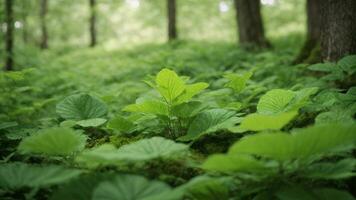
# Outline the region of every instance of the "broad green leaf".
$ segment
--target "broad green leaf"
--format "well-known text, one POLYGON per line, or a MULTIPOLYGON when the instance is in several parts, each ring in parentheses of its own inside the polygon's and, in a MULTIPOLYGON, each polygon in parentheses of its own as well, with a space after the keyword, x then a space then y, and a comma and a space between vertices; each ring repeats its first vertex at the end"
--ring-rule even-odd
POLYGON ((234 155, 248 154, 261 156, 268 157, 278 160, 284 160, 293 159, 293 139, 291 135, 284 133, 259 133, 254 135, 244 137, 234 144, 229 150, 229 154, 234 155))
POLYGON ((130 112, 135 112, 151 114, 168 116, 168 107, 164 102, 158 101, 144 101, 144 102, 133 104, 126 106, 123 110, 123 111, 130 112))
POLYGON ((319 89, 316 87, 313 87, 309 88, 305 88, 301 90, 293 92, 295 93, 295 97, 293 99, 285 109, 285 111, 299 110, 301 108, 305 106, 308 102, 311 96, 317 93, 319 89))
POLYGON ((101 165, 113 165, 120 164, 121 162, 121 157, 119 157, 117 149, 114 145, 110 144, 103 144, 103 145, 82 151, 79 155, 76 156, 75 161, 80 164, 83 164, 88 167, 93 168, 94 168, 101 165))
POLYGON ((294 186, 295 187, 291 187, 283 188, 276 192, 275 195, 277 200, 316 200, 318 199, 316 195, 309 189, 306 189, 302 187, 294 186))
POLYGON ((334 71, 337 66, 335 65, 337 64, 331 63, 318 63, 316 64, 311 65, 307 68, 310 70, 315 71, 330 72, 334 71))
POLYGON ((353 119, 352 114, 350 111, 351 110, 336 110, 332 111, 320 113, 315 119, 315 123, 317 124, 330 123, 341 123, 350 122, 350 123, 355 121, 355 119, 353 119))
POLYGON ((130 162, 147 161, 152 159, 161 158, 175 158, 189 154, 188 153, 188 146, 184 144, 176 143, 174 141, 170 140, 160 137, 155 137, 148 139, 143 139, 136 142, 125 145, 118 149, 116 149, 113 145, 105 144, 83 152, 77 156, 76 161, 79 163, 84 163, 90 167, 95 167, 99 165, 114 165, 121 164, 124 162, 130 162))
POLYGON ((163 69, 157 74, 156 79, 157 89, 159 92, 165 99, 168 103, 173 103, 174 100, 180 95, 184 92, 185 88, 186 88, 185 83, 174 71, 167 69, 163 69))
POLYGON ((83 150, 86 143, 86 136, 81 133, 82 132, 71 130, 73 129, 66 128, 60 127, 62 128, 52 128, 44 129, 35 134, 23 139, 19 145, 18 150, 23 153, 32 154, 56 155, 67 156, 79 151, 83 150))
POLYGON ((227 110, 221 109, 212 109, 203 112, 197 115, 191 123, 188 130, 187 135, 178 138, 178 140, 185 141, 193 140, 197 139, 204 134, 210 133, 214 132, 218 130, 227 129, 234 126, 236 122, 236 118, 232 116, 234 116, 235 112, 227 110))
POLYGON ((14 127, 18 126, 18 123, 16 122, 0 122, 0 130, 1 130, 14 127))
POLYGON ((313 179, 344 179, 352 177, 356 175, 354 171, 356 167, 356 159, 349 158, 351 159, 344 159, 337 162, 331 162, 319 163, 313 164, 301 172, 303 177, 307 177, 313 179))
POLYGON ((73 169, 68 169, 61 166, 49 165, 45 166, 31 165, 24 163, 8 163, 4 164, 0 164, 0 188, 15 189, 19 189, 25 187, 46 187, 57 184, 65 182, 73 178, 78 176, 82 173, 81 170, 73 169))
POLYGON ((354 147, 356 139, 356 135, 354 133, 356 126, 353 124, 328 124, 326 125, 318 125, 298 130, 294 134, 280 133, 259 133, 251 136, 247 136, 238 141, 230 148, 229 153, 233 155, 248 154, 266 157, 282 161, 297 159, 307 159, 327 153, 344 151, 354 147))
POLYGON ((135 125, 134 123, 129 120, 125 118, 120 116, 116 116, 116 117, 110 120, 107 125, 108 128, 119 132, 122 133, 130 133, 134 131, 136 126, 135 125))
POLYGON ((321 188, 317 189, 314 189, 313 191, 319 199, 326 200, 355 200, 355 196, 354 198, 349 192, 341 190, 339 190, 332 188, 321 188))
POLYGON ((250 79, 253 74, 252 72, 246 72, 246 73, 239 75, 241 74, 228 74, 224 76, 224 77, 228 79, 230 81, 224 86, 227 87, 231 88, 236 92, 241 92, 246 86, 246 82, 250 79))
POLYGON ((209 85, 209 84, 202 82, 193 84, 190 85, 186 85, 186 87, 183 93, 177 97, 177 98, 174 103, 175 105, 180 104, 187 101, 191 100, 191 98, 199 93, 203 90, 207 88, 209 85))
POLYGON ((106 105, 100 100, 87 94, 76 94, 67 97, 59 103, 58 103, 56 107, 56 111, 62 118, 67 119, 82 120, 96 118, 101 118, 105 117, 108 111, 106 105))
POLYGON ((261 114, 255 113, 248 115, 244 118, 243 119, 240 126, 239 125, 240 129, 247 131, 252 131, 273 130, 279 130, 289 123, 298 113, 297 111, 294 111, 290 112, 282 113, 271 115, 261 114))
POLYGON ((101 182, 112 179, 113 174, 109 173, 108 174, 104 174, 97 172, 75 178, 71 180, 67 183, 54 192, 50 199, 51 200, 90 200, 92 199, 93 191, 101 182))
POLYGON ((292 100, 296 95, 293 91, 280 89, 275 89, 269 91, 264 95, 261 97, 258 103, 257 108, 257 112, 263 114, 274 114, 282 112, 284 112, 287 106, 292 100))
POLYGON ((198 101, 191 101, 177 105, 172 108, 172 114, 175 116, 182 118, 188 118, 192 117, 196 115, 206 107, 202 102, 198 101))
POLYGON ((356 55, 349 55, 351 56, 347 56, 339 60, 337 64, 345 71, 351 71, 353 68, 355 71, 356 65, 356 55))
POLYGON ((150 181, 143 177, 134 175, 116 175, 113 179, 109 181, 105 181, 99 184, 94 191, 92 200, 143 200, 152 196, 172 190, 169 186, 162 182, 156 181, 150 181))
POLYGON ((229 190, 227 186, 222 183, 224 182, 220 179, 207 177, 200 176, 195 178, 191 181, 188 182, 186 188, 186 196, 190 198, 188 199, 201 200, 229 200, 229 190))
POLYGON ((123 146, 118 150, 118 154, 122 159, 130 161, 141 161, 153 159, 161 157, 162 158, 172 158, 187 154, 189 149, 187 145, 179 143, 160 137, 155 137, 148 139, 143 139, 139 141, 123 146))
POLYGON ((91 119, 81 120, 77 122, 76 123, 76 124, 82 127, 97 127, 104 124, 107 120, 103 118, 95 118, 91 119))
POLYGON ((248 155, 234 155, 220 154, 216 154, 208 157, 208 159, 203 163, 202 168, 206 170, 210 170, 222 172, 230 172, 234 171, 235 172, 256 172, 256 171, 264 169, 264 167, 263 163, 248 155))

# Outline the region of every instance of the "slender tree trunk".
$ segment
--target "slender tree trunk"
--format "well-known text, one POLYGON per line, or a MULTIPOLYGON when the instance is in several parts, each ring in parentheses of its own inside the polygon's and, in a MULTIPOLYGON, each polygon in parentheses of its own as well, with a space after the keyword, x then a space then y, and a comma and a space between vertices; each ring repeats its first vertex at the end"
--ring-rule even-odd
POLYGON ((168 37, 169 41, 176 39, 177 39, 176 19, 176 0, 167 0, 167 6, 168 24, 168 37))
POLYGON ((265 37, 263 23, 260 10, 261 6, 260 4, 260 0, 234 0, 234 2, 236 13, 236 18, 238 29, 238 34, 240 43, 244 45, 251 45, 261 47, 270 47, 270 43, 268 41, 265 37))
POLYGON ((96 24, 96 0, 89 0, 90 8, 90 40, 90 47, 94 47, 96 45, 97 41, 96 24))
POLYGON ((306 6, 307 20, 307 33, 306 40, 299 54, 295 60, 294 63, 298 63, 302 62, 307 59, 310 55, 312 51, 312 50, 316 48, 320 42, 322 21, 321 11, 322 3, 323 5, 323 0, 307 0, 306 6))
POLYGON ((14 29, 13 10, 13 4, 14 0, 5 0, 5 20, 6 24, 5 43, 5 49, 6 53, 5 58, 5 70, 9 71, 12 70, 13 70, 13 51, 14 35, 13 33, 14 29))
POLYGON ((324 23, 323 28, 321 39, 321 49, 322 59, 325 61, 336 61, 345 56, 351 54, 356 54, 356 0, 324 0, 322 8, 322 18, 324 23))
POLYGON ((41 0, 40 11, 40 15, 41 29, 42 35, 41 39, 40 46, 42 49, 47 49, 48 47, 48 36, 46 20, 48 8, 48 1, 46 0, 41 0))

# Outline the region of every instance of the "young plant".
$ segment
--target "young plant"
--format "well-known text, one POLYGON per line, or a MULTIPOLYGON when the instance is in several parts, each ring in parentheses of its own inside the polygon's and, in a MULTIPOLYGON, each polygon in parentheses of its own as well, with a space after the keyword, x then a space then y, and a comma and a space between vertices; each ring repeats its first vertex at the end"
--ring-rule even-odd
POLYGON ((192 98, 203 90, 208 87, 207 83, 202 82, 191 84, 187 84, 187 78, 178 76, 174 71, 167 69, 162 69, 152 81, 146 81, 146 83, 156 90, 160 96, 158 97, 142 98, 137 100, 135 104, 128 105, 123 110, 128 112, 141 113, 148 115, 153 115, 160 119, 163 123, 168 132, 168 137, 173 138, 177 138, 185 133, 184 129, 187 127, 187 123, 189 123, 189 119, 197 114, 204 108, 201 102, 197 101, 192 101, 192 98))

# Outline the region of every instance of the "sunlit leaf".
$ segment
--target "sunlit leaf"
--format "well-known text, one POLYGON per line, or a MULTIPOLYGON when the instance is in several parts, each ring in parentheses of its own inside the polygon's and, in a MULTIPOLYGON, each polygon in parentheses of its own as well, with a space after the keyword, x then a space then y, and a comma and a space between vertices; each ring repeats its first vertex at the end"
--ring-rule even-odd
POLYGON ((289 123, 298 113, 297 111, 294 111, 290 112, 282 113, 271 115, 261 114, 255 113, 248 115, 244 118, 243 119, 240 126, 241 129, 246 131, 249 130, 253 131, 272 130, 279 130, 289 123))
POLYGON ((18 150, 23 153, 51 155, 60 155, 65 156, 70 155, 83 149, 86 143, 86 136, 81 133, 82 132, 72 130, 72 129, 62 127, 60 128, 52 128, 44 129, 35 134, 23 139, 19 145, 18 150))

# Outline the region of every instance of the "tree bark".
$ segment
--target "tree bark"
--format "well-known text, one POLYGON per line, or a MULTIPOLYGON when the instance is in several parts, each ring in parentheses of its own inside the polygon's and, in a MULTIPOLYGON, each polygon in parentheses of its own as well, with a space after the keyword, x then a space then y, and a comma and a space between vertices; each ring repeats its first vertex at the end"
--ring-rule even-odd
POLYGON ((6 24, 5 43, 5 53, 6 51, 5 60, 5 68, 3 68, 7 71, 13 70, 13 62, 14 64, 13 57, 13 53, 14 33, 14 29, 13 10, 13 4, 14 0, 5 0, 5 20, 6 24))
POLYGON ((294 61, 295 64, 302 62, 308 58, 313 50, 313 49, 317 47, 320 42, 322 24, 322 20, 321 9, 323 2, 323 0, 307 0, 306 6, 307 20, 307 31, 306 40, 299 54, 295 60, 294 61))
POLYGON ((41 0, 40 11, 40 17, 41 29, 42 35, 41 39, 40 46, 42 49, 47 49, 48 47, 48 36, 46 20, 48 9, 48 1, 46 0, 41 0))
POLYGON ((324 22, 323 29, 321 37, 321 56, 324 61, 329 61, 333 62, 338 60, 347 55, 356 54, 356 0, 324 0, 322 8, 322 18, 324 22))
POLYGON ((90 47, 92 47, 96 46, 97 42, 96 24, 96 0, 89 0, 90 8, 90 29, 89 27, 90 35, 90 47))
POLYGON ((268 41, 265 37, 263 23, 260 10, 261 6, 260 4, 260 0, 234 0, 234 2, 236 13, 236 18, 238 29, 238 33, 239 41, 241 44, 250 46, 251 45, 259 47, 270 47, 270 43, 268 41))
POLYGON ((168 40, 170 41, 176 39, 177 39, 176 19, 176 0, 167 0, 167 6, 168 24, 168 40))

